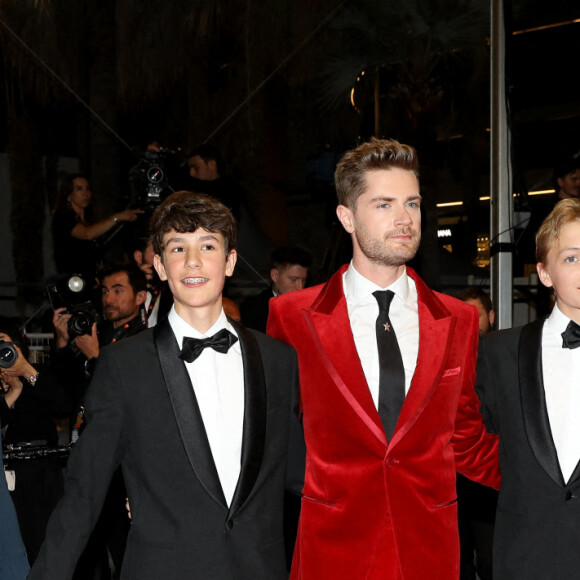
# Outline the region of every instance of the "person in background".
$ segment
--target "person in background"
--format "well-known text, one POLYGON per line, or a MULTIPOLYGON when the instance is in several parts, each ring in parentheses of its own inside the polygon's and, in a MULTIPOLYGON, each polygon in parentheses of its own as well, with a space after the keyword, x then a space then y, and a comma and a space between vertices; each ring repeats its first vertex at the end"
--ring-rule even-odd
MULTIPOLYGON (((0 560, 0 577, 3 580, 25 580, 29 569, 26 551, 19 530, 18 523, 12 500, 9 493, 3 467, 2 456, 0 455, 0 560)), ((0 430, 2 426, 0 420, 0 430)))
POLYGON ((271 255, 271 268, 270 272, 271 286, 256 295, 248 297, 243 303, 240 310, 243 324, 250 328, 265 332, 269 311, 269 303, 271 298, 296 290, 305 288, 308 276, 308 270, 311 264, 311 255, 303 249, 298 247, 281 247, 273 251, 271 255))
MULTIPOLYGON (((498 495, 497 491, 472 481, 458 473, 457 476, 458 514, 461 556, 460 575, 460 580, 492 580, 492 573, 493 539, 495 516, 498 495)), ((479 315, 479 332, 481 337, 492 331, 495 318, 495 312, 488 294, 476 285, 460 289, 456 294, 457 298, 476 307, 479 315)))
MULTIPOLYGON (((42 450, 53 449, 58 446, 58 436, 55 419, 68 417, 72 412, 72 401, 48 366, 32 364, 28 361, 28 348, 26 339, 15 324, 4 318, 0 318, 0 340, 12 344, 18 355, 11 366, 0 368, 2 391, 0 398, 0 419, 5 430, 4 444, 26 449, 30 448, 42 450)), ((46 456, 15 460, 10 463, 10 470, 14 473, 15 483, 12 495, 29 561, 34 562, 44 539, 46 525, 52 511, 63 494, 64 484, 62 470, 63 464, 60 458, 46 454, 46 456)))
POLYGON ((97 245, 98 238, 108 232, 120 222, 134 222, 142 211, 129 209, 116 213, 109 217, 97 221, 95 214, 95 199, 87 177, 82 174, 69 174, 62 181, 52 217, 52 230, 56 268, 58 272, 72 274, 85 274, 89 280, 94 278, 100 256, 97 245))
POLYGON ((208 194, 222 202, 231 210, 235 218, 239 221, 240 217, 241 207, 245 194, 239 184, 229 177, 224 177, 222 168, 223 162, 220 152, 211 145, 204 143, 189 153, 187 160, 192 189, 196 192, 208 194))

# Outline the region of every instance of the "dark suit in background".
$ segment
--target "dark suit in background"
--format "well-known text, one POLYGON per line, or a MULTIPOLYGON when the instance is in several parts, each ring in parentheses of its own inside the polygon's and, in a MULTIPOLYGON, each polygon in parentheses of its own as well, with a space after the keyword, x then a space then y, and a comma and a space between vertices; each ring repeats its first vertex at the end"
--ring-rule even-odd
POLYGON ((28 571, 28 561, 18 526, 18 522, 14 510, 14 506, 10 497, 4 476, 4 466, 2 462, 2 457, 0 454, 0 577, 3 580, 24 580, 28 571))
POLYGON ((76 561, 98 516, 111 477, 118 465, 122 467, 132 511, 132 521, 121 578, 139 580, 180 580, 187 578, 222 580, 282 579, 287 577, 282 529, 282 513, 292 389, 297 385, 296 357, 292 349, 268 337, 233 324, 239 337, 244 365, 245 403, 240 477, 230 507, 226 504, 192 386, 184 363, 178 358, 179 348, 169 322, 165 320, 153 329, 113 345, 102 352, 87 397, 87 427, 70 457, 66 492, 49 523, 46 542, 30 575, 31 580, 65 580, 71 576, 76 561))
POLYGON ((482 410, 489 429, 500 435, 500 461, 502 480, 499 496, 494 539, 494 580, 532 580, 571 579, 580 577, 580 467, 578 465, 567 484, 563 479, 550 428, 542 376, 542 330, 544 321, 540 320, 522 327, 492 333, 481 338, 477 376, 477 389, 483 405, 482 410))
POLYGON ((275 296, 271 288, 267 288, 260 293, 249 297, 242 303, 240 310, 242 322, 246 327, 265 332, 269 313, 269 300, 275 296))

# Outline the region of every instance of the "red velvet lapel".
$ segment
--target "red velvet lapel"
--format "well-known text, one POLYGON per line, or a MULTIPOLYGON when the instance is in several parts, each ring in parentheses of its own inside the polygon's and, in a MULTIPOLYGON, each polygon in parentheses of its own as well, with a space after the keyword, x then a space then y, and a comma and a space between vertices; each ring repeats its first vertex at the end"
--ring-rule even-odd
POLYGON ((358 355, 351 330, 343 288, 342 277, 348 266, 345 265, 328 281, 319 294, 316 300, 308 310, 302 310, 306 325, 314 343, 317 347, 323 363, 339 390, 364 423, 386 447, 387 441, 381 422, 370 393, 358 355))
MULTIPOLYGON (((372 399, 356 349, 350 326, 342 282, 342 276, 348 266, 344 265, 327 283, 311 307, 303 312, 306 325, 327 370, 341 393, 366 425, 383 444, 387 444, 381 421, 372 399)), ((399 419, 390 448, 408 431, 427 404, 445 369, 446 355, 451 341, 455 320, 450 313, 412 269, 407 268, 407 272, 415 282, 417 289, 420 327, 419 352, 416 370, 399 419)))
POLYGON ((409 391, 405 399, 391 444, 392 447, 406 434, 424 409, 436 388, 445 369, 448 350, 450 346, 455 325, 455 319, 447 309, 411 268, 407 268, 407 273, 415 282, 418 295, 419 327, 419 349, 416 369, 411 384, 409 391))

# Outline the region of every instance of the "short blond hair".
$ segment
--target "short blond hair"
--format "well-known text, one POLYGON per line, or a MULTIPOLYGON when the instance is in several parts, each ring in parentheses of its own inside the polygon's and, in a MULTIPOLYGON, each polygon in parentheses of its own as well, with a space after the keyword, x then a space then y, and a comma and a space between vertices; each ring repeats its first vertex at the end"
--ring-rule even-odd
POLYGON ((547 255, 554 244, 559 238, 562 228, 566 225, 574 221, 580 221, 580 200, 575 198, 568 198, 558 202, 550 214, 546 217, 536 235, 536 259, 538 263, 546 264, 547 255))

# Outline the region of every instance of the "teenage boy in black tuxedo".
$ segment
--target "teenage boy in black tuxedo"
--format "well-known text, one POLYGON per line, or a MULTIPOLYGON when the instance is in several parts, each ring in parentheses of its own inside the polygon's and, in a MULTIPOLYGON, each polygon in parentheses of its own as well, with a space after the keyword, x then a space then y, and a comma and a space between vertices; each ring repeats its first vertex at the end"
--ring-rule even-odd
POLYGON ((167 281, 175 300, 168 318, 152 329, 103 350, 86 400, 87 427, 70 457, 66 494, 49 523, 46 542, 29 578, 63 580, 70 578, 77 558, 98 515, 111 476, 118 465, 122 466, 131 507, 132 521, 121 579, 149 580, 194 578, 218 580, 287 578, 282 531, 282 512, 292 392, 298 383, 295 352, 286 345, 260 333, 247 330, 224 316, 221 295, 226 276, 232 275, 236 261, 236 225, 231 213, 224 205, 209 196, 178 192, 169 197, 155 212, 150 225, 155 254, 154 265, 161 279, 167 281))
POLYGON ((556 302, 550 317, 520 327, 489 334, 481 338, 477 375, 478 389, 488 427, 500 435, 500 463, 502 475, 494 537, 494 580, 553 580, 580 576, 580 371, 580 252, 580 200, 567 199, 559 202, 541 226, 536 238, 537 270, 542 283, 553 290, 556 302))

